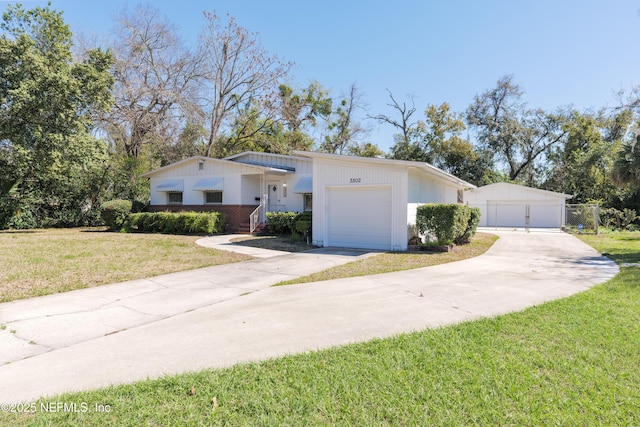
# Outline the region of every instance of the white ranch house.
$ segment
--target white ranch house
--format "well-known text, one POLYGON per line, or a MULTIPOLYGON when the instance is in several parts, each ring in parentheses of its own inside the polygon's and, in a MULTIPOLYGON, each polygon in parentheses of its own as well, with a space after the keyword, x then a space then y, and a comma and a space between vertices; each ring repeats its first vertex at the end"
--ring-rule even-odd
POLYGON ((312 234, 314 245, 365 248, 388 250, 406 250, 409 239, 415 235, 415 216, 417 205, 427 203, 463 203, 464 190, 476 187, 427 163, 296 151, 292 155, 246 152, 222 159, 192 157, 145 174, 151 181, 151 210, 214 210, 226 213, 228 226, 232 231, 246 224, 251 228, 264 221, 267 211, 313 212, 312 234))

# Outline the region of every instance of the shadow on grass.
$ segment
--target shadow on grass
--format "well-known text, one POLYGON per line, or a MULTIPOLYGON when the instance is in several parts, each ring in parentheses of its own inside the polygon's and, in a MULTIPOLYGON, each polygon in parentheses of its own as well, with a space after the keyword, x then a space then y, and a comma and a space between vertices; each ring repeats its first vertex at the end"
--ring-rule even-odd
POLYGON ((264 249, 276 250, 290 252, 301 252, 316 248, 315 246, 307 245, 305 241, 296 240, 286 235, 284 236, 252 236, 240 237, 236 239, 232 239, 231 243, 238 245, 247 246, 264 249))

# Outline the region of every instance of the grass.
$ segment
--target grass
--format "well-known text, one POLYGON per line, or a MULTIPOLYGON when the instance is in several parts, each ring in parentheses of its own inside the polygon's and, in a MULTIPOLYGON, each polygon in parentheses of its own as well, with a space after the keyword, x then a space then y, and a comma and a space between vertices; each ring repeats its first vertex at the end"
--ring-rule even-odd
POLYGON ((624 232, 603 230, 599 235, 581 235, 576 236, 600 252, 605 254, 619 264, 630 263, 636 263, 640 262, 638 255, 640 251, 640 232, 624 232))
MULTIPOLYGON (((389 425, 639 425, 640 418, 640 267, 623 267, 620 274, 610 281, 574 296, 533 307, 522 312, 379 340, 218 370, 210 370, 45 399, 35 403, 36 413, 0 413, 0 425, 17 426, 79 425, 94 426, 146 425, 153 426, 178 425, 274 425, 389 425), (87 405, 90 411, 43 412, 41 405, 52 402, 87 405), (97 406, 110 412, 92 410, 97 406)), ((640 235, 618 234, 596 237, 597 248, 618 261, 640 262, 640 235)))
POLYGON ((0 232, 0 302, 3 302, 146 277, 244 260, 251 257, 230 252, 213 250, 196 245, 197 236, 175 236, 156 234, 128 234, 108 232, 96 228, 92 229, 54 229, 19 232, 13 231, 0 232))
POLYGON ((457 261, 478 256, 484 253, 497 240, 497 236, 484 233, 477 233, 473 238, 470 244, 458 246, 452 251, 440 253, 424 252, 392 252, 384 253, 353 262, 334 267, 323 271, 306 276, 286 281, 279 282, 275 286, 314 282, 348 277, 352 277, 384 273, 425 267, 457 261))

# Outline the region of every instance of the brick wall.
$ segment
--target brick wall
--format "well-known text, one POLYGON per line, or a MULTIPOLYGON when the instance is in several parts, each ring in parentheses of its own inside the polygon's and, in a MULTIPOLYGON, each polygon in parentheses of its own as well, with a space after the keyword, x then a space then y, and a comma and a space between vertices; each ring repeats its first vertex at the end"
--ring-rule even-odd
POLYGON ((188 211, 205 212, 214 211, 224 213, 226 216, 227 231, 234 231, 241 223, 249 223, 250 214, 259 206, 257 205, 153 205, 148 207, 148 210, 152 212, 159 212, 166 211, 171 212, 188 211))

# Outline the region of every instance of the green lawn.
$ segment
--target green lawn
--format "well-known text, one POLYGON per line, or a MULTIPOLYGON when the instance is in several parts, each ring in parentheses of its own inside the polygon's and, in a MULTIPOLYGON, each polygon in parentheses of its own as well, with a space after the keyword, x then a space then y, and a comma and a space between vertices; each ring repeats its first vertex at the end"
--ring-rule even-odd
MULTIPOLYGON (((181 425, 293 425, 390 425, 448 425, 581 425, 640 425, 640 267, 623 267, 619 275, 607 283, 568 298, 548 303, 520 312, 468 323, 257 363, 164 378, 89 392, 70 394, 47 399, 41 402, 63 402, 108 408, 110 412, 75 413, 71 412, 23 414, 0 413, 0 425, 48 426, 53 425, 141 425, 158 426, 181 425)), ((640 234, 611 234, 585 239, 617 261, 640 262, 640 234)))
POLYGON ((18 231, 0 231, 0 302, 60 292, 198 268, 245 260, 251 257, 230 252, 204 248, 195 244, 198 236, 175 236, 156 234, 130 234, 107 232, 103 229, 94 228, 90 229, 57 229, 18 231))

